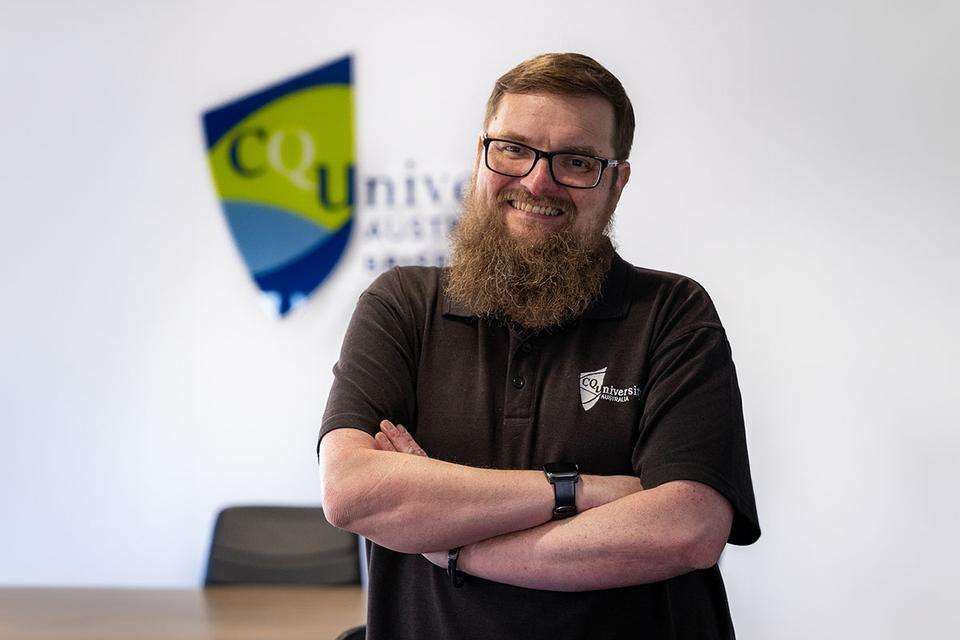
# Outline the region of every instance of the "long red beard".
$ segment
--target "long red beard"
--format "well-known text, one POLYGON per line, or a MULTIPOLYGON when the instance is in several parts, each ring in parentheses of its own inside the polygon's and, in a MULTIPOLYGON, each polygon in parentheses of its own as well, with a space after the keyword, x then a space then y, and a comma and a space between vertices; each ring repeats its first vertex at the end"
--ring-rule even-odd
MULTIPOLYGON (((570 224, 537 242, 516 239, 510 234, 499 208, 482 203, 472 187, 464 199, 463 213, 452 237, 452 262, 445 281, 446 294, 481 317, 513 321, 529 329, 538 330, 556 326, 581 315, 598 296, 612 259, 613 248, 604 226, 588 238, 580 238, 571 231, 570 224)), ((576 215, 575 211, 567 210, 566 216, 576 215)))

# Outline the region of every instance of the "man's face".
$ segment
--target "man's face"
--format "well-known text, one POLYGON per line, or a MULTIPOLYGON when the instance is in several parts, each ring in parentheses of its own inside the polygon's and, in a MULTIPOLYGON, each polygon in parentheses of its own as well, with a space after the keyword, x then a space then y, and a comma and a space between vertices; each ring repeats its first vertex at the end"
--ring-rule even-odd
MULTIPOLYGON (((472 184, 465 196, 463 212, 453 236, 451 263, 445 286, 447 294, 479 316, 506 319, 535 330, 552 328, 582 314, 599 295, 613 256, 613 246, 604 233, 630 172, 625 164, 617 176, 606 170, 598 186, 589 190, 566 187, 554 181, 545 160, 538 161, 529 175, 519 178, 500 175, 488 169, 483 161, 483 145, 480 141, 472 184)), ((486 127, 487 136, 515 141, 547 152, 558 151, 613 158, 613 108, 600 97, 505 94, 486 127)))
MULTIPOLYGON (((605 169, 599 185, 591 189, 580 189, 563 186, 553 180, 546 159, 540 159, 530 174, 521 178, 504 176, 487 169, 482 158, 482 143, 478 148, 478 165, 476 175, 475 192, 479 200, 499 212, 509 234, 516 240, 535 243, 562 229, 567 229, 583 243, 592 244, 599 241, 611 217, 630 172, 629 164, 619 166, 619 171, 605 169), (562 208, 563 214, 553 216, 522 210, 536 204, 562 208)), ((550 94, 507 94, 503 95, 496 112, 487 124, 486 133, 489 137, 513 140, 544 151, 571 151, 613 159, 614 114, 612 106, 603 98, 596 96, 575 97, 550 94)))

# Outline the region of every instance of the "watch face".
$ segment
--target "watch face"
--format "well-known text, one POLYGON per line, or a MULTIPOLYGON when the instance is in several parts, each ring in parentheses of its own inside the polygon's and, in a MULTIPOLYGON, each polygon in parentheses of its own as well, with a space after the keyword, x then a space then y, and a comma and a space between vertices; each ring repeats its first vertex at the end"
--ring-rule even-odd
POLYGON ((578 476, 578 468, 576 464, 570 463, 548 463, 543 466, 545 473, 557 479, 574 478, 578 476))

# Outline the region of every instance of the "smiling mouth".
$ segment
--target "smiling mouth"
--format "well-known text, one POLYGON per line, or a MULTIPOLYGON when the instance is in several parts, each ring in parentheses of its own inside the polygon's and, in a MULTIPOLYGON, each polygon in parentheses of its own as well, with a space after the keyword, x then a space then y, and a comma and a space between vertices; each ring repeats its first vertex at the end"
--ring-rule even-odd
POLYGON ((528 202, 516 200, 505 200, 509 205, 518 210, 534 214, 551 217, 559 216, 564 214, 563 210, 559 208, 532 204, 528 202))

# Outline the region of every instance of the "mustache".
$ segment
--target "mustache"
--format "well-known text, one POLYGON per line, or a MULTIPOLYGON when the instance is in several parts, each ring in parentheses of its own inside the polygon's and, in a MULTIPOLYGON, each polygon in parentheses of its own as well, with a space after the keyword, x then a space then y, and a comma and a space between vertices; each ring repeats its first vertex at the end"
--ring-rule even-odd
POLYGON ((571 201, 553 197, 547 196, 536 197, 523 190, 512 189, 500 192, 497 197, 496 201, 498 204, 503 202, 510 201, 518 202, 534 206, 539 206, 560 209, 565 214, 575 213, 576 207, 571 201))

